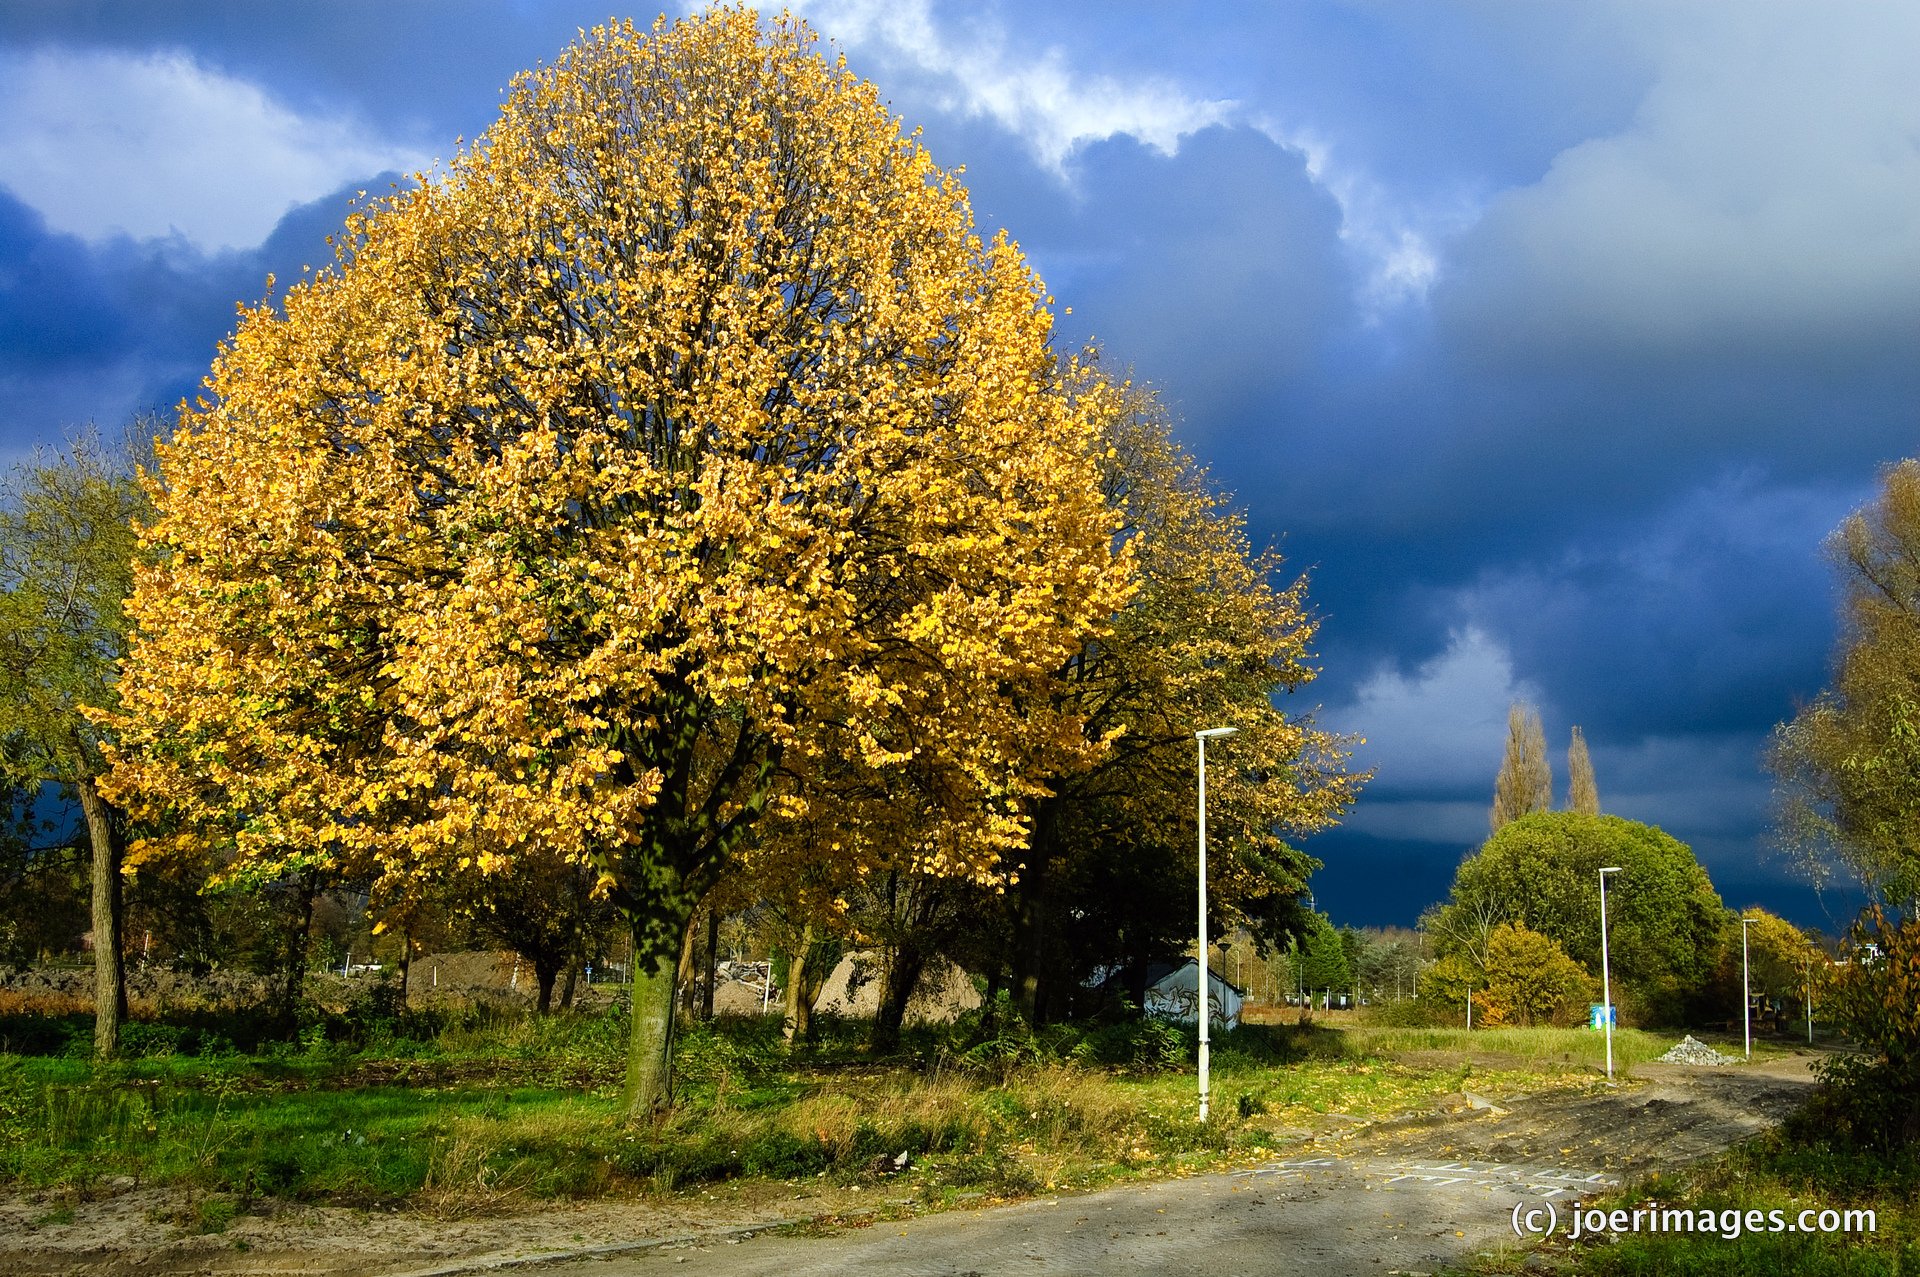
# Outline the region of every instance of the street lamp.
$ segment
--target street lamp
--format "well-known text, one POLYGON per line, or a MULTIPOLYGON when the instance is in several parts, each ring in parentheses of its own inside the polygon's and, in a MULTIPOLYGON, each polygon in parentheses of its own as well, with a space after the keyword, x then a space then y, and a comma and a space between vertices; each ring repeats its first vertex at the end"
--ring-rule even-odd
POLYGON ((1603 1014, 1606 1038, 1606 1056, 1607 1076, 1610 1082, 1613 1078, 1613 1058, 1612 1043, 1614 1014, 1610 994, 1610 977, 1606 909, 1606 874, 1621 872, 1621 866, 1599 868, 1600 906, 1603 976, 1603 1014))
POLYGON ((1811 981, 1813 955, 1809 954, 1805 968, 1806 980, 1806 1016, 1808 1040, 1809 1047, 1813 1045, 1814 1036, 1813 1031, 1813 993, 1811 981))
POLYGON ((1749 974, 1749 950, 1748 929, 1753 919, 1744 916, 1740 919, 1742 928, 1743 1027, 1745 1042, 1745 1053, 1747 1060, 1751 1060, 1751 1004, 1749 974))
POLYGON ((1206 848, 1206 778, 1205 745, 1209 738, 1225 737, 1237 733, 1235 727, 1218 727, 1195 732, 1198 754, 1198 929, 1199 949, 1197 967, 1198 1063, 1199 1119, 1203 1124, 1209 1115, 1210 1020, 1210 997, 1208 961, 1206 848))

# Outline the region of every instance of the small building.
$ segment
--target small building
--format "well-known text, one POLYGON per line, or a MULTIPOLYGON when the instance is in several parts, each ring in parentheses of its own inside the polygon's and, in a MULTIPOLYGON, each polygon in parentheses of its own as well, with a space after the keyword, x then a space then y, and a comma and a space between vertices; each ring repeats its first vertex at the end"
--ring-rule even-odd
MULTIPOLYGON (((1155 963, 1148 966, 1144 1010, 1147 1014, 1181 1023, 1197 1022, 1197 961, 1190 958, 1181 964, 1155 963)), ((1243 991, 1221 977, 1217 972, 1209 971, 1211 1023, 1216 1028, 1231 1029, 1237 1026, 1245 996, 1243 991)))

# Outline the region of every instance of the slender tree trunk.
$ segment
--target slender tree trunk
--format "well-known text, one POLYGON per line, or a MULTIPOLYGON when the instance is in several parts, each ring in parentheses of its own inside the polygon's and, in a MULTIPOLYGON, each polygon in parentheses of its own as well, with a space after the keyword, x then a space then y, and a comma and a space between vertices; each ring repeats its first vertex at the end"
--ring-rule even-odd
POLYGON ((410 928, 405 928, 402 933, 401 940, 400 973, 400 1001, 402 1010, 406 1009, 408 1004, 409 982, 411 955, 411 935, 410 928))
POLYGON ((635 924, 632 964, 632 1011, 624 1104, 629 1121, 649 1119, 671 1105, 672 1067, 679 962, 665 945, 651 946, 635 924))
POLYGON ((675 986, 681 1012, 692 1016, 696 1009, 696 990, 694 984, 696 972, 696 949, 693 919, 689 918, 683 928, 679 959, 675 971, 675 986))
POLYGON ((289 936, 279 1018, 289 1032, 294 1024, 305 975, 305 964, 313 914, 314 901, 317 895, 317 884, 312 874, 303 874, 296 879, 296 886, 299 920, 289 936))
POLYGON ((888 1054, 898 1049, 907 1004, 918 983, 926 962, 926 953, 916 945, 903 943, 895 948, 882 983, 880 1000, 870 1033, 870 1049, 876 1054, 888 1054))
POLYGON ((814 932, 813 924, 809 921, 803 927, 799 943, 791 957, 784 999, 782 1035, 788 1051, 798 1050, 809 1038, 811 1023, 812 999, 807 995, 808 957, 814 932))
POLYGON ((700 1014, 703 1021, 713 1020, 717 959, 719 916, 717 910, 711 907, 707 910, 705 955, 700 977, 700 1014))
POLYGON ((561 995, 561 1008, 570 1010, 573 1006, 580 969, 579 955, 575 954, 571 957, 561 995))
POLYGON ((1136 953, 1126 970, 1126 994, 1135 1014, 1141 1013, 1144 1008, 1147 986, 1147 964, 1144 957, 1136 953))
POLYGON ((537 988, 536 1014, 546 1016, 551 1012, 553 990, 559 973, 557 961, 550 959, 535 959, 534 965, 537 988))
POLYGON ((127 1015, 124 957, 122 949, 123 907, 122 861, 123 849, 117 816, 99 794, 92 777, 83 777, 76 785, 88 831, 92 853, 91 917, 95 960, 94 1004, 95 1008, 95 1055, 106 1060, 117 1055, 121 1026, 127 1015))
POLYGON ((1051 850, 1054 804, 1043 800, 1034 811, 1034 829, 1024 870, 1012 900, 1012 992, 1017 1008, 1030 1025, 1038 1027, 1045 1009, 1042 997, 1045 937, 1047 932, 1045 887, 1051 850))

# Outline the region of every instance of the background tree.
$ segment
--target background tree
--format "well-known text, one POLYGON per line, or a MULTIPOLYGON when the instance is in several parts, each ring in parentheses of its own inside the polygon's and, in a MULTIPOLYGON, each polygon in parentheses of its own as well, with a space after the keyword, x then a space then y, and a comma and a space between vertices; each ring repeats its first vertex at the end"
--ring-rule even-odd
POLYGON ((1507 823, 1531 812, 1551 810, 1552 804, 1552 781, 1543 728, 1537 709, 1516 701, 1510 706, 1506 747, 1496 781, 1490 816, 1490 832, 1496 833, 1507 823))
POLYGON ((1290 946, 1290 959, 1295 976, 1304 992, 1309 995, 1328 992, 1337 995, 1352 988, 1353 970, 1349 963, 1347 946, 1342 942, 1341 934, 1322 913, 1308 913, 1302 936, 1290 946))
POLYGON ((537 1014, 546 1015, 551 1010, 556 982, 566 972, 569 996, 575 971, 589 959, 614 917, 614 907, 598 892, 599 872, 591 864, 567 859, 520 856, 506 870, 456 884, 467 889, 452 901, 453 907, 470 920, 474 930, 522 958, 534 970, 537 1014))
POLYGON ((1823 1013, 1857 1049, 1826 1060, 1819 1069, 1831 1101, 1814 1111, 1836 1138, 1890 1158, 1907 1156, 1920 1133, 1920 917, 1897 918, 1876 903, 1864 910, 1849 934, 1854 958, 1834 971, 1823 996, 1823 1013))
POLYGON ((1521 924, 1557 942, 1579 965, 1596 972, 1600 965, 1598 868, 1615 864, 1624 870, 1609 881, 1607 921, 1616 998, 1646 1020, 1662 1024, 1680 1018, 1689 999, 1708 984, 1723 942, 1726 912, 1706 873, 1689 848, 1657 828, 1615 817, 1541 811, 1507 824, 1458 867, 1448 901, 1430 916, 1429 929, 1440 957, 1474 949, 1475 937, 1485 936, 1489 949, 1475 961, 1483 969, 1490 959, 1490 937, 1501 923, 1521 924))
POLYGON ((1747 929, 1747 987, 1753 997, 1775 1000, 1785 1006, 1803 1009, 1810 977, 1810 963, 1827 964, 1816 934, 1801 930, 1787 920, 1756 906, 1729 915, 1715 975, 1712 1009, 1715 1018, 1724 1018, 1739 1011, 1742 981, 1741 917, 1752 920, 1747 929))
POLYGON ((803 801, 780 781, 831 758, 868 771, 894 817, 892 853, 916 872, 988 880, 1027 840, 1028 756, 1090 749, 1077 721, 1044 713, 1044 680, 1127 594, 1093 469, 1091 417, 1057 386, 1046 297, 1012 245, 975 236, 963 189, 902 132, 870 86, 819 57, 804 26, 727 9, 642 34, 627 25, 596 30, 510 90, 500 121, 444 173, 350 218, 335 268, 246 313, 164 458, 154 569, 141 575, 113 792, 169 819, 177 842, 224 842, 245 873, 334 864, 401 896, 446 875, 499 873, 527 856, 586 859, 631 930, 635 961, 627 1111, 642 1116, 670 1099, 675 972, 688 920, 767 812, 789 819, 803 801))
POLYGON ((0 771, 0 961, 20 968, 50 955, 74 950, 88 927, 86 848, 74 835, 70 822, 46 818, 40 811, 40 786, 19 784, 0 771))
POLYGON ((1920 893, 1920 461, 1908 459, 1884 471, 1877 501, 1848 518, 1827 544, 1843 586, 1840 629, 1828 688, 1775 731, 1767 760, 1776 780, 1778 838, 1798 859, 1817 884, 1837 867, 1900 908, 1920 893))
POLYGON ((1572 811, 1589 815, 1600 815, 1597 786, 1587 745, 1580 727, 1576 725, 1573 729, 1568 753, 1569 788, 1567 808, 1572 811))
POLYGON ((136 544, 134 523, 149 511, 128 447, 110 448, 95 432, 77 436, 63 453, 44 453, 15 470, 0 493, 0 741, 0 765, 17 785, 58 785, 79 802, 91 851, 91 916, 95 969, 95 1052, 105 1058, 115 1054, 126 1005, 122 927, 126 817, 97 785, 105 765, 102 730, 87 718, 86 710, 112 708, 127 635, 126 605, 136 544))
POLYGON ((1496 928, 1490 939, 1487 962, 1476 991, 1476 1022, 1489 1027, 1575 1024, 1584 1020, 1588 1004, 1597 996, 1597 982, 1552 939, 1511 922, 1496 928))
POLYGON ((1089 749, 1051 759, 1044 790, 1027 802, 1033 838, 1006 886, 1003 916, 990 923, 1005 940, 1006 980, 1022 1013, 1036 1023, 1062 1011, 1068 995, 1095 967, 1127 966, 1138 1003, 1147 964, 1190 953, 1195 873, 1195 728, 1228 724, 1241 729, 1230 741, 1216 742, 1209 759, 1209 888, 1217 936, 1246 925, 1263 943, 1280 943, 1305 920, 1299 901, 1315 862, 1288 841, 1334 823, 1366 777, 1347 772, 1347 742, 1315 727, 1310 714, 1281 708, 1282 699, 1316 677, 1309 650, 1317 623, 1307 606, 1305 578, 1286 579, 1278 555, 1253 551, 1240 518, 1173 437, 1170 414, 1154 395, 1132 384, 1115 386, 1088 369, 1076 391, 1099 414, 1102 493, 1121 527, 1136 585, 1132 596, 1098 633, 1089 631, 1044 687, 1046 715, 1080 721, 1089 749))
POLYGON ((1364 990, 1384 1000, 1400 1000, 1414 996, 1418 983, 1417 976, 1424 962, 1422 937, 1414 931, 1395 927, 1368 931, 1369 942, 1364 950, 1357 974, 1364 990))

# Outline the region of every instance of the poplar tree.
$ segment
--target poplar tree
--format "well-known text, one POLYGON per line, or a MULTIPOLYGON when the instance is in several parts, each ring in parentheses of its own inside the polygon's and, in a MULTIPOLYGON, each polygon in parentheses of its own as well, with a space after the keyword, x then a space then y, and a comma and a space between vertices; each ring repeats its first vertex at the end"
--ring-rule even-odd
POLYGON ((1571 740, 1568 752, 1569 785, 1568 810, 1595 816, 1600 813, 1597 786, 1587 745, 1581 728, 1577 725, 1572 728, 1571 740))
POLYGON ((1552 805, 1552 780, 1543 727, 1537 709, 1520 701, 1510 705, 1506 748, 1496 782, 1490 817, 1490 833, 1498 832, 1507 823, 1531 812, 1550 810, 1552 805))

